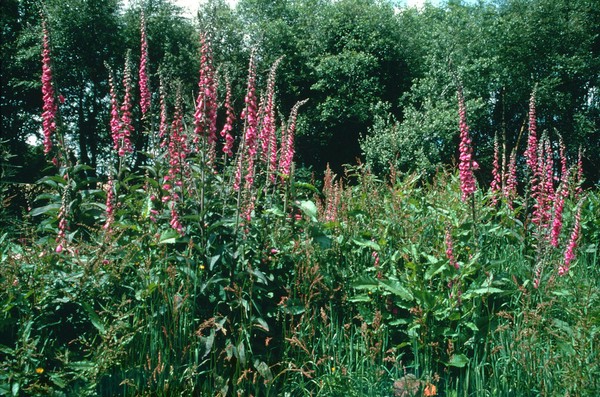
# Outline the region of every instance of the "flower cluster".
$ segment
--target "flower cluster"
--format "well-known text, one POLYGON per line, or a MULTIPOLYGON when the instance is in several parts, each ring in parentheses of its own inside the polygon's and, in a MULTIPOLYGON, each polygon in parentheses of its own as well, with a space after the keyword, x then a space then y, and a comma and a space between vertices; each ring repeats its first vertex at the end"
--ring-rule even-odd
POLYGON ((45 20, 42 20, 43 34, 42 67, 42 81, 43 109, 42 118, 43 122, 44 148, 44 153, 47 154, 52 150, 52 136, 56 129, 56 120, 57 106, 55 100, 55 94, 53 89, 51 63, 50 55, 49 36, 45 20))
POLYGON ((451 233, 449 228, 446 229, 445 239, 446 251, 446 256, 449 260, 451 266, 458 270, 459 269, 459 265, 455 258, 453 251, 453 242, 451 233))
POLYGON ((114 208, 115 204, 114 187, 114 182, 112 176, 109 176, 107 183, 106 190, 107 194, 106 203, 106 208, 105 223, 103 227, 105 230, 109 231, 114 220, 114 208))
POLYGON ((201 52, 200 73, 198 85, 199 91, 196 101, 196 105, 194 117, 194 144, 197 144, 202 136, 207 136, 208 150, 209 155, 208 163, 213 165, 216 155, 215 150, 215 146, 217 139, 217 90, 215 76, 215 72, 212 61, 212 51, 210 43, 205 34, 201 34, 201 52))
POLYGON ((469 134, 469 128, 466 119, 466 110, 462 90, 460 87, 458 91, 459 113, 460 143, 459 146, 459 171, 460 183, 462 194, 462 200, 464 201, 474 194, 476 187, 475 178, 473 172, 474 170, 478 169, 478 165, 472 158, 472 144, 469 134))
POLYGON ((226 97, 225 101, 226 119, 225 123, 220 133, 221 137, 223 137, 225 141, 222 150, 225 155, 230 156, 234 155, 232 150, 234 141, 233 135, 232 137, 231 133, 233 126, 235 116, 233 108, 231 104, 231 87, 228 81, 226 84, 226 97))
POLYGON ((535 100, 535 89, 531 95, 529 103, 529 121, 528 134, 528 145, 524 155, 526 159, 527 164, 534 174, 535 173, 538 165, 537 150, 538 152, 537 131, 536 117, 535 100))
POLYGON ((580 235, 581 227, 581 208, 583 200, 580 200, 577 207, 577 211, 575 217, 575 221, 567 247, 564 253, 564 263, 559 268, 557 273, 561 276, 565 275, 569 271, 571 263, 575 258, 574 252, 580 235))
POLYGON ((142 11, 140 24, 141 36, 141 52, 139 72, 140 103, 141 111, 143 117, 150 110, 151 102, 151 96, 149 88, 149 81, 147 72, 148 66, 148 47, 146 31, 146 23, 144 14, 142 11))
POLYGON ((284 134, 282 134, 282 139, 281 152, 278 167, 278 171, 284 178, 289 177, 295 152, 294 145, 294 137, 296 126, 296 122, 299 108, 309 100, 307 99, 300 101, 294 105, 290 113, 287 127, 284 134))
POLYGON ((502 178, 499 161, 499 148, 497 136, 496 135, 494 142, 494 153, 492 173, 493 178, 490 186, 492 193, 492 201, 493 205, 496 205, 498 198, 496 194, 502 190, 502 178))
POLYGON ((124 156, 128 153, 132 153, 133 150, 130 138, 134 130, 131 110, 132 106, 131 101, 131 73, 129 61, 129 56, 127 56, 125 63, 123 80, 123 84, 125 91, 124 99, 120 109, 121 115, 119 131, 115 140, 114 136, 113 139, 116 142, 114 148, 120 157, 124 156))

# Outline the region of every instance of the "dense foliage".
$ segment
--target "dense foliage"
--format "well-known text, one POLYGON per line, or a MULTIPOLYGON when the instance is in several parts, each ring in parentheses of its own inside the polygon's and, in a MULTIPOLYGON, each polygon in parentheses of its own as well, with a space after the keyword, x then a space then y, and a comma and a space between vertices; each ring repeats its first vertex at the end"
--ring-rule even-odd
POLYGON ((233 11, 222 1, 209 1, 198 13, 200 32, 166 0, 143 1, 123 10, 118 1, 30 1, 3 1, 2 121, 1 172, 0 252, 0 395, 22 396, 323 395, 330 396, 597 395, 600 390, 598 353, 600 317, 600 197, 594 188, 597 147, 597 13, 592 2, 509 1, 469 6, 454 2, 440 8, 398 10, 385 1, 280 1, 242 0, 233 11), (341 167, 363 149, 366 160, 341 167), (39 173, 36 184, 22 184, 28 174, 39 173), (312 173, 300 164, 322 168, 323 173, 312 173), (574 30, 563 27, 586 20, 574 30))

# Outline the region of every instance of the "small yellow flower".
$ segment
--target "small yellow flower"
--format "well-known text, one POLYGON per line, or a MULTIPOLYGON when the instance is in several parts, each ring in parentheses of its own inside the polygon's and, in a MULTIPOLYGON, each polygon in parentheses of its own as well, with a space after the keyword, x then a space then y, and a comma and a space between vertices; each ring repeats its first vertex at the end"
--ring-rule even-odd
POLYGON ((42 374, 44 373, 44 369, 45 368, 39 367, 35 369, 35 372, 38 374, 42 374))
POLYGON ((331 370, 332 374, 333 373, 336 371, 336 367, 332 367, 331 370))
POLYGON ((205 268, 205 266, 203 265, 199 265, 199 269, 202 270, 206 269, 205 268))

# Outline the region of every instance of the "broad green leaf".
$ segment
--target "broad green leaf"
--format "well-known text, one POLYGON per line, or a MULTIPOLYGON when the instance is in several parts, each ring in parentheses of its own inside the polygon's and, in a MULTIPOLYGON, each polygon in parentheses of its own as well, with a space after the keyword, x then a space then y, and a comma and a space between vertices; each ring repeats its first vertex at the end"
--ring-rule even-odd
POLYGON ((299 207, 304 214, 310 218, 313 222, 317 222, 317 208, 314 202, 307 200, 303 200, 305 201, 300 201, 299 207))
POLYGON ((170 229, 169 229, 164 231, 161 235, 159 239, 159 244, 174 244, 179 236, 179 235, 176 230, 170 229))
POLYGON ((88 314, 89 317, 92 324, 100 333, 100 334, 104 334, 105 333, 105 329, 103 324, 99 316, 98 315, 88 303, 82 303, 82 306, 88 314))
POLYGON ((32 209, 30 213, 31 216, 37 216, 51 212, 58 212, 62 204, 58 203, 52 203, 45 206, 32 209))
POLYGON ((380 280, 379 282, 382 287, 390 292, 395 295, 404 300, 411 301, 414 299, 413 295, 397 280, 380 280))
POLYGON ((372 299, 371 298, 368 294, 360 294, 358 295, 357 295, 348 299, 350 303, 351 302, 368 302, 372 299))
POLYGON ((454 367, 461 368, 465 367, 469 362, 469 360, 467 356, 463 354, 454 354, 446 365, 454 367))

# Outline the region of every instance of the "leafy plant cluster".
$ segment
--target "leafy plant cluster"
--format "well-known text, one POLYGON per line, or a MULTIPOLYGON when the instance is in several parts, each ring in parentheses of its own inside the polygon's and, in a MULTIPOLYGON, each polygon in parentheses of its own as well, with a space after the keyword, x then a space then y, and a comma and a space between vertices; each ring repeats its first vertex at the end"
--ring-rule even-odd
POLYGON ((135 90, 124 77, 123 102, 110 102, 112 143, 105 178, 69 153, 63 139, 71 125, 58 113, 56 130, 47 134, 56 143, 48 152, 50 175, 41 179, 24 220, 0 236, 0 395, 134 395, 299 395, 346 396, 571 395, 594 396, 600 391, 598 366, 600 199, 597 190, 582 191, 580 175, 568 177, 566 158, 563 169, 555 171, 553 146, 544 135, 532 149, 541 153, 535 173, 519 163, 519 190, 506 190, 510 166, 502 166, 501 190, 480 186, 465 199, 460 174, 449 167, 434 174, 399 172, 392 166, 384 180, 364 164, 347 166, 342 177, 327 169, 323 181, 296 171, 292 162, 297 115, 304 101, 290 107, 290 116, 282 119, 275 98, 276 61, 264 85, 257 75, 256 58, 251 56, 243 110, 234 124, 228 86, 212 64, 212 53, 203 35, 199 84, 193 104, 185 100, 175 82, 163 85, 148 114, 131 116, 136 129, 149 139, 147 147, 134 153, 124 150, 132 106, 127 93, 135 90), (562 198, 562 229, 550 240, 552 222, 537 219, 541 207, 549 207, 546 217, 556 218, 559 210, 547 200, 551 191, 562 198))

